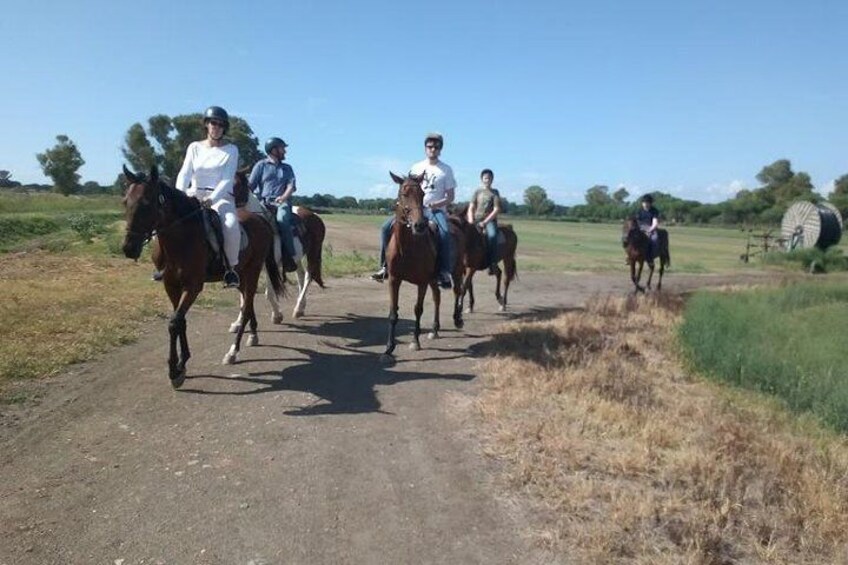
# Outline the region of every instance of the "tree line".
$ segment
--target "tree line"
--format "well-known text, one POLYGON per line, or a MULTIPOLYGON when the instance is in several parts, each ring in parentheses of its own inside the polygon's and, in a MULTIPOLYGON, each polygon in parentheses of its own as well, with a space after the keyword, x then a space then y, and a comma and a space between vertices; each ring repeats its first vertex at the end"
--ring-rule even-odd
MULTIPOLYGON (((651 191, 657 205, 666 221, 699 224, 778 224, 789 205, 796 200, 823 201, 826 196, 816 193, 808 173, 793 171, 789 159, 780 159, 763 167, 755 178, 762 184, 758 188, 742 190, 723 202, 709 204, 679 198, 660 190, 651 191)), ((153 115, 145 125, 133 123, 124 136, 122 152, 130 167, 138 171, 146 171, 155 165, 166 179, 174 179, 181 166, 185 148, 190 142, 204 137, 202 114, 196 113, 170 117, 163 114, 153 115)), ((552 202, 543 186, 534 185, 524 189, 522 202, 511 202, 502 197, 502 208, 511 215, 583 221, 617 221, 636 211, 640 195, 631 195, 626 188, 620 187, 613 191, 606 185, 594 185, 585 191, 585 204, 565 206, 552 202)), ((118 174, 112 185, 104 186, 92 181, 82 183, 78 171, 85 162, 76 144, 65 134, 56 136, 56 144, 36 156, 44 174, 53 181, 53 185, 25 184, 12 180, 10 171, 0 171, 0 189, 39 191, 51 190, 63 194, 122 194, 125 184, 124 174, 118 174)), ((310 195, 296 194, 294 203, 316 208, 371 212, 386 212, 394 207, 394 198, 358 199, 352 196, 338 196, 328 193, 310 195)), ((259 140, 246 120, 232 115, 228 137, 239 149, 240 167, 249 167, 264 156, 259 147, 259 140)), ((848 216, 848 173, 837 179, 832 190, 826 197, 844 216, 848 216)))

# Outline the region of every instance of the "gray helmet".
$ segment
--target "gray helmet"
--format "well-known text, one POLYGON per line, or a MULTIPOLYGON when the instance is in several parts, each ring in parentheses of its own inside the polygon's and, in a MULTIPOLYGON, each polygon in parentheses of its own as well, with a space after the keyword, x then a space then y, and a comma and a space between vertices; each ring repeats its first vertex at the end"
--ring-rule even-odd
POLYGON ((267 139, 264 146, 266 155, 270 153, 273 149, 278 146, 287 147, 287 143, 281 139, 277 137, 272 137, 267 139))
POLYGON ((225 124, 225 128, 229 128, 229 117, 227 112, 222 108, 218 106, 211 106, 206 109, 204 116, 204 123, 210 120, 217 120, 222 122, 225 124))
POLYGON ((435 141, 440 149, 443 148, 444 144, 443 136, 439 133, 435 132, 431 132, 426 135, 425 140, 425 145, 429 141, 435 141))

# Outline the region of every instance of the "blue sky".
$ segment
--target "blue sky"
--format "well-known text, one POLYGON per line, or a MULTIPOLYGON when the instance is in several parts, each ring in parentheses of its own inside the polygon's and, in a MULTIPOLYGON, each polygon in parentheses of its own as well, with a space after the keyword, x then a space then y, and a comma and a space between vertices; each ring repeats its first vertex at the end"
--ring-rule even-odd
POLYGON ((502 193, 518 201, 527 185, 540 184, 557 203, 578 204, 592 184, 623 185, 634 195, 657 189, 704 201, 721 201, 742 187, 754 188, 759 168, 779 158, 790 158, 794 169, 808 172, 819 189, 827 193, 832 180, 848 172, 848 149, 844 137, 848 106, 848 1, 711 1, 571 2, 561 1, 345 2, 159 1, 152 2, 5 0, 2 5, 0 64, 4 79, 0 94, 0 165, 21 182, 46 182, 34 157, 63 132, 76 142, 87 164, 79 171, 84 179, 110 184, 121 169, 123 136, 130 125, 158 113, 172 115, 199 112, 213 103, 247 119, 260 139, 276 134, 287 140, 300 191, 371 197, 394 193, 388 171, 404 172, 423 155, 423 134, 434 129, 446 135, 443 160, 454 167, 462 199, 477 185, 480 168, 493 168, 502 193))

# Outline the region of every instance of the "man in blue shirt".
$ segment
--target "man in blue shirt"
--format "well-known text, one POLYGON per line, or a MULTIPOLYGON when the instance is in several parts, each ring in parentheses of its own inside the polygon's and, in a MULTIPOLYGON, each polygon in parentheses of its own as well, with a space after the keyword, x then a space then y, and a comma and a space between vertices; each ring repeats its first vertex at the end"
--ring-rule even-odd
POLYGON ((276 207, 276 219, 281 235, 284 253, 283 258, 284 270, 290 272, 295 270, 294 257, 295 252, 292 231, 292 223, 293 217, 291 201, 291 197, 296 190, 296 182, 295 175, 291 166, 283 162, 285 158, 287 145, 283 140, 277 137, 270 137, 265 144, 266 157, 255 164, 251 172, 248 183, 250 189, 264 205, 276 207))
POLYGON ((659 227, 659 212, 653 205, 654 200, 652 194, 645 194, 641 199, 641 207, 637 215, 637 221, 641 230, 648 235, 650 242, 649 255, 646 260, 653 262, 654 258, 657 257, 659 250, 658 235, 657 230, 659 227))

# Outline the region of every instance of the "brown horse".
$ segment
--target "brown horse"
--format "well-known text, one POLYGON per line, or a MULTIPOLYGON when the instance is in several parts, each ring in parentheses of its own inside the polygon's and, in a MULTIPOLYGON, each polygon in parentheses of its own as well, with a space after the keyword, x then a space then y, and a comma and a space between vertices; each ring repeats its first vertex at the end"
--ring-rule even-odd
MULTIPOLYGON (((420 350, 420 321, 423 310, 423 302, 428 286, 432 289, 434 304, 434 321, 430 339, 438 338, 440 327, 439 315, 441 291, 436 281, 437 263, 437 234, 430 227, 424 212, 423 200, 424 194, 421 184, 424 175, 401 177, 390 172, 391 178, 400 186, 395 209, 395 221, 386 251, 390 302, 388 339, 383 359, 389 361, 396 346, 395 331, 398 318, 398 301, 400 285, 404 281, 416 285, 418 290, 416 304, 414 308, 415 318, 413 341, 410 345, 411 350, 420 350)), ((459 259, 464 253, 464 239, 457 225, 450 221, 451 235, 454 239, 455 258, 452 279, 454 290, 454 322, 457 329, 463 326, 461 303, 462 264, 459 259)))
MULTIPOLYGON (((173 387, 178 388, 183 384, 190 353, 186 332, 186 314, 207 282, 220 281, 223 277, 223 262, 209 251, 202 215, 205 211, 197 200, 161 181, 154 165, 148 177, 123 169, 128 185, 124 200, 127 227, 122 249, 128 258, 138 259, 144 245, 155 233, 157 237, 152 252, 155 264, 162 272, 162 280, 174 310, 169 323, 170 343, 169 362, 169 377, 173 387), (176 351, 178 339, 180 348, 179 358, 176 351)), ((283 284, 274 260, 272 231, 262 219, 252 215, 240 221, 249 239, 249 245, 242 251, 237 270, 240 275, 240 291, 242 295, 242 316, 252 326, 248 346, 257 343, 256 322, 253 300, 263 265, 269 272, 269 279, 275 292, 282 292, 283 284)), ((244 329, 242 328, 224 359, 224 363, 235 363, 244 329)))
MULTIPOLYGON (((293 309, 293 318, 299 318, 304 315, 307 301, 307 292, 310 285, 314 280, 323 290, 325 286, 322 276, 322 252, 326 229, 324 222, 316 213, 303 206, 294 206, 292 210, 300 220, 302 228, 294 239, 295 254, 293 260, 297 268, 295 272, 298 285, 298 296, 293 309), (304 257, 306 261, 306 269, 303 265, 304 257)), ((275 218, 276 210, 264 206, 249 190, 246 170, 241 170, 236 173, 234 188, 235 201, 239 211, 239 217, 252 213, 259 214, 268 221, 275 234, 274 251, 285 282, 285 275, 282 269, 281 243, 275 218)), ((281 324, 283 317, 277 295, 269 284, 265 293, 272 310, 272 323, 281 324)), ((240 316, 230 327, 230 331, 235 334, 244 320, 240 316)))
MULTIPOLYGON (((473 312, 475 301, 473 287, 473 277, 476 272, 487 268, 486 243, 485 234, 476 226, 467 221, 467 213, 467 205, 451 218, 462 228, 466 242, 466 252, 463 258, 463 264, 465 270, 461 301, 462 304, 467 292, 468 302, 465 312, 469 313, 473 312)), ((498 225, 498 262, 504 262, 504 273, 499 267, 495 266, 496 286, 495 296, 501 312, 505 311, 507 307, 509 286, 517 274, 516 256, 517 242, 517 237, 511 225, 498 225), (505 274, 503 294, 501 296, 501 276, 505 274)))
MULTIPOLYGON (((655 267, 654 258, 647 260, 650 251, 650 237, 641 230, 635 217, 631 217, 625 221, 622 232, 622 242, 630 269, 631 279, 635 287, 634 293, 643 292, 651 289, 651 283, 655 267), (648 262, 649 272, 646 287, 642 287, 640 283, 643 267, 646 261, 648 262)), ((658 241, 658 256, 660 263, 657 286, 657 291, 661 291, 662 279, 666 267, 670 266, 669 239, 667 230, 657 229, 658 241)))

